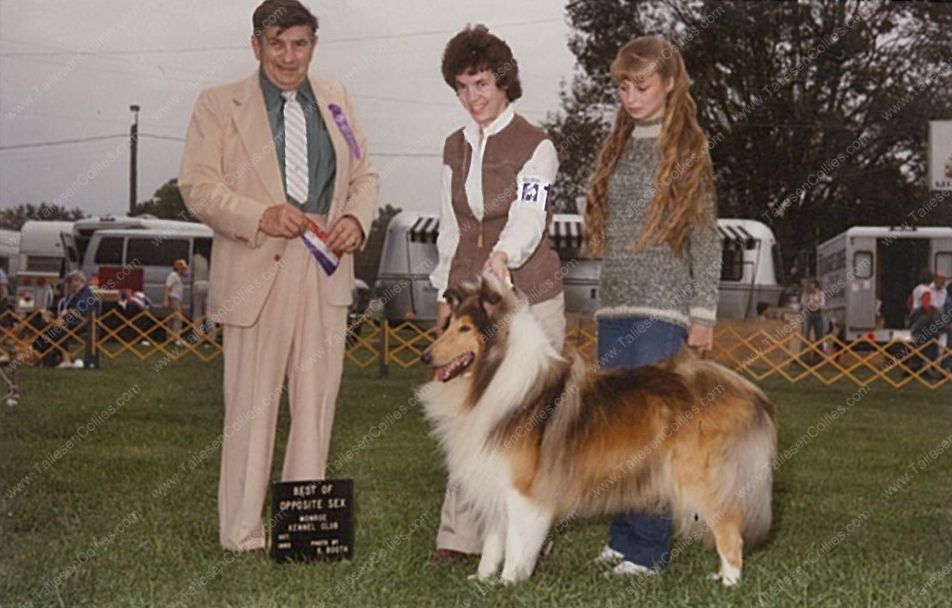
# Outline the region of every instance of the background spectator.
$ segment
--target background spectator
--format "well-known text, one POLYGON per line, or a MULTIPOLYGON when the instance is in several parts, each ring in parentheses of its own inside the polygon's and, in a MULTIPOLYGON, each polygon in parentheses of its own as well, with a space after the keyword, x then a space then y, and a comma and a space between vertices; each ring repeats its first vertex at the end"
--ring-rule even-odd
POLYGON ((43 364, 47 366, 72 367, 84 367, 84 360, 72 361, 70 353, 70 334, 82 327, 95 307, 98 308, 99 301, 88 286, 85 275, 79 270, 68 273, 66 281, 66 295, 59 303, 57 317, 47 325, 40 335, 33 343, 33 347, 42 358, 43 364))
POLYGON ((825 307, 825 295, 822 290, 820 282, 816 279, 809 279, 800 299, 803 315, 803 331, 804 339, 809 342, 811 331, 813 332, 813 341, 817 341, 821 339, 825 333, 823 311, 825 307))
POLYGON ((210 330, 207 320, 207 301, 209 290, 209 263, 207 255, 196 251, 193 256, 192 277, 192 299, 191 318, 196 327, 196 333, 199 337, 210 330))
POLYGON ((163 296, 163 306, 170 311, 172 318, 172 332, 176 344, 181 344, 182 314, 182 304, 184 289, 182 278, 187 274, 188 266, 184 259, 177 259, 173 264, 173 270, 168 276, 166 280, 163 296))
MULTIPOLYGON (((941 272, 935 275, 928 269, 923 269, 920 274, 919 284, 915 287, 911 296, 911 305, 912 309, 909 320, 913 347, 921 348, 921 352, 912 356, 908 363, 909 368, 914 371, 921 369, 927 362, 936 360, 938 353, 938 345, 935 341, 942 328, 941 318, 942 308, 945 302, 945 277, 941 272)), ((930 369, 925 372, 926 377, 934 378, 938 375, 935 370, 930 369)))

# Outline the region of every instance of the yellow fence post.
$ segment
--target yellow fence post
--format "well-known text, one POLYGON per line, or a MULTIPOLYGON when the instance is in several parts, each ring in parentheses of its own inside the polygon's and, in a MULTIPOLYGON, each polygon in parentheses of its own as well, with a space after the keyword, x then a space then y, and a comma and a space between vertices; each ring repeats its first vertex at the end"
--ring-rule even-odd
POLYGON ((378 367, 379 377, 388 377, 388 353, 389 323, 385 316, 381 321, 380 332, 378 339, 378 358, 379 362, 378 367))

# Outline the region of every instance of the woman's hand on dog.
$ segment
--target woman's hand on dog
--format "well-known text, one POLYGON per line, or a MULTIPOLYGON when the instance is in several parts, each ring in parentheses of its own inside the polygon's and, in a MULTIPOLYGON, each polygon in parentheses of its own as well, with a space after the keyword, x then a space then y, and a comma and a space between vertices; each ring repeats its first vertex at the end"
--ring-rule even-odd
POLYGON ((695 350, 702 355, 711 351, 713 347, 713 327, 696 323, 691 323, 689 330, 688 341, 687 343, 689 347, 695 350))
POLYGON ((492 254, 487 260, 484 266, 484 270, 488 271, 498 278, 504 284, 509 284, 509 281, 508 256, 505 252, 497 251, 492 254))

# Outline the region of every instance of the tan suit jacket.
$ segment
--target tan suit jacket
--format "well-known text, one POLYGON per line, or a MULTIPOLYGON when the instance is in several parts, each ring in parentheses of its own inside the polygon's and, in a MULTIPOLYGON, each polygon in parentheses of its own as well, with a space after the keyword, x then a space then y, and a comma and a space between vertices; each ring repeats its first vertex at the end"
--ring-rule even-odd
MULTIPOLYGON (((187 208, 215 231, 210 270, 209 316, 213 321, 243 327, 255 324, 272 287, 287 247, 304 247, 300 240, 271 237, 258 230, 258 223, 267 207, 287 202, 283 183, 257 72, 244 80, 211 88, 202 92, 194 107, 179 175, 179 186, 187 208)), ((336 174, 327 228, 342 215, 351 215, 358 221, 365 235, 369 235, 379 189, 379 175, 369 162, 366 142, 345 87, 336 81, 311 75, 309 79, 336 154, 336 174), (356 158, 329 108, 332 103, 340 107, 358 143, 360 158, 356 158)), ((345 307, 352 302, 353 273, 353 254, 345 254, 339 267, 328 283, 330 290, 328 302, 345 307)))

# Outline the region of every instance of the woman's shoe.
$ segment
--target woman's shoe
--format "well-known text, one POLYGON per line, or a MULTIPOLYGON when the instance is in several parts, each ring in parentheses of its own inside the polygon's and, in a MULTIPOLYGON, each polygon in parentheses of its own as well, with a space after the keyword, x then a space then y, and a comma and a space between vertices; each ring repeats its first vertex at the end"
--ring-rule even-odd
POLYGON ((657 571, 649 568, 645 566, 628 561, 623 561, 613 568, 613 574, 620 575, 643 575, 647 576, 656 575, 657 571))
POLYGON ((602 563, 617 564, 624 561, 624 555, 620 552, 610 547, 609 545, 605 545, 594 561, 597 563, 602 563))

